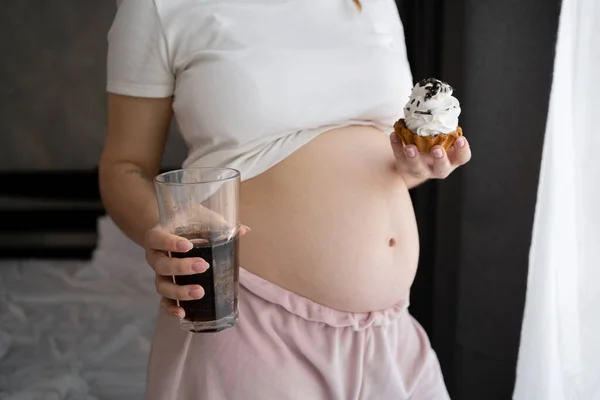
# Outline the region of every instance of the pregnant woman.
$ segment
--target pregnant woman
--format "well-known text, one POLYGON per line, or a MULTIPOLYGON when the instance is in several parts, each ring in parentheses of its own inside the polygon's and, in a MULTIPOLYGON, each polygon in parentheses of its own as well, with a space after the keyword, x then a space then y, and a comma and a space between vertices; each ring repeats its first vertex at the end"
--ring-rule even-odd
POLYGON ((405 146, 389 135, 411 92, 412 79, 406 55, 402 26, 393 0, 302 0, 123 0, 108 36, 108 133, 100 167, 101 192, 108 213, 128 236, 146 249, 147 260, 156 273, 156 289, 163 298, 149 362, 147 398, 166 400, 255 400, 448 399, 439 364, 423 330, 407 311, 409 292, 415 275, 419 252, 417 228, 408 190, 429 178, 443 178, 470 159, 469 143, 461 136, 448 151, 438 146, 429 153, 419 153, 414 146, 405 146), (241 239, 240 318, 235 327, 219 333, 193 334, 182 330, 177 319, 185 315, 175 301, 197 299, 204 295, 201 286, 176 286, 170 276, 199 273, 209 267, 200 259, 169 259, 165 252, 190 250, 191 243, 159 229, 157 206, 152 180, 159 168, 169 126, 173 116, 190 149, 184 167, 231 167, 241 171, 241 219, 251 230, 241 239))

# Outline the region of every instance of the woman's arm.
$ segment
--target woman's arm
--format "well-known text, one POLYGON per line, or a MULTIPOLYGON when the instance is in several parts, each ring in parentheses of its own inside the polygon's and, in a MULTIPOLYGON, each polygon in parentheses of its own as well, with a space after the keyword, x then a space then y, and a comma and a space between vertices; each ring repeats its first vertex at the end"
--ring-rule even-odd
POLYGON ((100 190, 104 205, 108 213, 125 234, 137 243, 143 246, 146 232, 157 224, 159 220, 153 178, 159 170, 172 115, 172 98, 139 98, 108 93, 108 129, 104 150, 101 157, 99 170, 100 190))

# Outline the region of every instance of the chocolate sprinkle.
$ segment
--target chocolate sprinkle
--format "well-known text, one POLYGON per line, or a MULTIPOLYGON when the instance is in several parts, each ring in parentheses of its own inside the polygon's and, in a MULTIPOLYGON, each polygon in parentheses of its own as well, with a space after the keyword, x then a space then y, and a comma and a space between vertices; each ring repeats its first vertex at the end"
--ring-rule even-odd
POLYGON ((417 107, 419 107, 420 103, 420 101, 417 102, 417 107))
POLYGON ((418 85, 422 87, 426 90, 425 101, 429 100, 436 95, 442 90, 443 92, 447 92, 447 90, 452 89, 448 84, 439 80, 435 78, 427 78, 420 81, 418 85), (443 87, 443 85, 447 85, 449 87, 443 87))
POLYGON ((413 104, 415 100, 414 98, 412 99, 410 104, 413 104))
POLYGON ((417 111, 413 112, 416 114, 427 115, 432 115, 432 111, 430 110, 426 110, 428 111, 417 111))

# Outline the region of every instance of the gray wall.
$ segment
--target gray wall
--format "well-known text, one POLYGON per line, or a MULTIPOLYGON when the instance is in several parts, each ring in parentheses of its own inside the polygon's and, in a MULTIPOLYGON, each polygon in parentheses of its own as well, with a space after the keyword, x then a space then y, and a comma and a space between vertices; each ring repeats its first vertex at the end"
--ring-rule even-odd
MULTIPOLYGON (((0 52, 3 56, 0 66, 0 171, 13 170, 37 170, 88 169, 96 167, 103 143, 106 125, 105 84, 106 36, 116 9, 114 0, 87 1, 75 0, 1 0, 0 5, 0 52)), ((171 134, 167 148, 164 164, 171 167, 179 165, 185 156, 185 149, 179 134, 171 134)))

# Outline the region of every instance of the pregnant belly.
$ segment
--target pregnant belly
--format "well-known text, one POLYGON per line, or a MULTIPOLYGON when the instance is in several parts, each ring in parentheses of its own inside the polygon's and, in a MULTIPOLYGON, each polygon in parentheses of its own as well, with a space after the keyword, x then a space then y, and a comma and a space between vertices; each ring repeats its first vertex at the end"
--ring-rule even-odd
POLYGON ((393 169, 393 157, 387 136, 376 128, 354 126, 332 130, 323 134, 268 171, 241 184, 241 215, 243 222, 252 228, 252 232, 241 240, 241 264, 250 271, 286 289, 324 305, 344 311, 361 312, 385 309, 395 304, 408 292, 413 281, 418 260, 418 236, 413 209, 406 185, 393 169))

